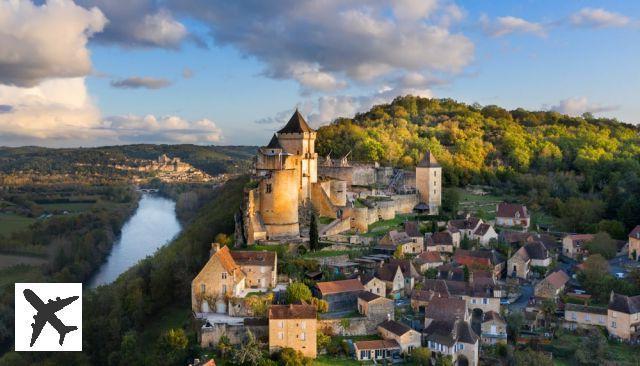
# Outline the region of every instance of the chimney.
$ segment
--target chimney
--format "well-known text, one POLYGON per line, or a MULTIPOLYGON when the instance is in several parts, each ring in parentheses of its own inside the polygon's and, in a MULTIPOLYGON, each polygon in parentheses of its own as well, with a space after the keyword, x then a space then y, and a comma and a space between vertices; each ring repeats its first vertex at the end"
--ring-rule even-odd
POLYGON ((215 242, 211 244, 210 257, 214 255, 214 254, 220 250, 220 244, 216 242, 215 242))

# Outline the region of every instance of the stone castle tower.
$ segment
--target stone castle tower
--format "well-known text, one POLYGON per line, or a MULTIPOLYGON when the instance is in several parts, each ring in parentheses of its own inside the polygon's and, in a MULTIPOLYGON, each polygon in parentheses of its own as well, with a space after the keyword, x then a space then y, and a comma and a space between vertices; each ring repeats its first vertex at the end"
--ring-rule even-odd
POLYGON ((300 236, 298 210, 299 206, 307 203, 311 198, 312 185, 317 183, 317 154, 315 150, 316 132, 310 128, 297 109, 286 125, 274 135, 267 146, 259 148, 255 163, 255 174, 258 179, 258 188, 250 192, 247 205, 247 231, 249 240, 291 238, 300 236))
POLYGON ((442 175, 442 168, 430 151, 427 151, 421 162, 416 167, 416 190, 417 188, 420 203, 426 204, 429 208, 429 214, 438 214, 441 203, 442 189, 441 191, 442 175))

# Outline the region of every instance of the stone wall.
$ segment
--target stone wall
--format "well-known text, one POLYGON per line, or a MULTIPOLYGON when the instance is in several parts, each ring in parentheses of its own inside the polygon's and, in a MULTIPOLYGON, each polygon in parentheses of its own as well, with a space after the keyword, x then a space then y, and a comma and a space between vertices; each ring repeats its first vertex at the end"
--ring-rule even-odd
POLYGON ((247 331, 251 331, 256 338, 265 342, 268 342, 269 330, 267 322, 265 320, 264 324, 254 325, 235 324, 231 325, 227 324, 214 324, 209 327, 202 327, 199 333, 200 345, 204 348, 208 348, 217 345, 221 337, 225 334, 229 339, 230 343, 234 345, 243 343, 246 339, 247 331))
POLYGON ((322 177, 331 178, 338 180, 345 181, 348 186, 352 186, 353 167, 349 166, 347 167, 333 166, 329 167, 325 166, 318 166, 318 176, 322 177))
POLYGON ((396 213, 402 214, 411 213, 413 212, 413 208, 418 204, 418 196, 415 194, 409 194, 405 195, 395 195, 390 197, 395 203, 395 207, 396 213))
POLYGON ((344 318, 349 320, 349 325, 347 329, 343 329, 341 322, 343 318, 333 319, 322 319, 318 321, 318 329, 327 334, 353 336, 367 335, 377 333, 377 326, 381 323, 376 320, 365 317, 354 317, 350 318, 344 318))
MULTIPOLYGON (((351 229, 351 223, 349 217, 344 219, 336 219, 321 230, 321 236, 333 236, 351 229)), ((348 238, 347 241, 348 243, 348 238)))

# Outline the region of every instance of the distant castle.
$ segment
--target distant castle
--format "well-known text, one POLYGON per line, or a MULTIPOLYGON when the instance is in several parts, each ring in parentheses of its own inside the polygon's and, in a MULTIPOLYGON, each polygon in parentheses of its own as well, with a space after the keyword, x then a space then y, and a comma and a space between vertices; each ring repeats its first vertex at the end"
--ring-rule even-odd
POLYGON ((379 220, 392 218, 398 213, 409 213, 415 210, 437 215, 441 202, 441 167, 431 153, 427 152, 415 171, 415 179, 404 179, 405 171, 397 171, 390 167, 380 167, 377 163, 350 165, 346 156, 335 162, 328 156, 319 168, 318 155, 315 151, 316 131, 310 127, 297 109, 286 125, 274 135, 267 145, 259 148, 254 163, 253 185, 247 189, 243 205, 243 234, 248 244, 260 241, 291 239, 301 239, 299 209, 310 204, 323 216, 333 218, 332 232, 346 231, 350 229, 366 232, 369 224, 379 220), (378 196, 371 206, 357 207, 353 204, 358 197, 378 196), (401 189, 397 186, 400 179, 405 183, 401 189), (384 193, 380 195, 381 190, 373 187, 384 187, 384 193))

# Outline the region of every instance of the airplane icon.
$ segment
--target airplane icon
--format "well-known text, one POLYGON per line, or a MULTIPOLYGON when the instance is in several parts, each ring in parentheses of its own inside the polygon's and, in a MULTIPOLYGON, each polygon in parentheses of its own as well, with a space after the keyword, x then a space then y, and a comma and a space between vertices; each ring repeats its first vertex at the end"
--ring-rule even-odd
POLYGON ((50 299, 46 304, 30 289, 25 289, 23 292, 25 299, 37 310, 37 314, 33 317, 35 322, 31 324, 33 331, 30 344, 32 348, 42 331, 46 323, 50 323, 60 335, 59 343, 62 347, 66 334, 70 332, 79 329, 75 326, 65 326, 55 314, 79 298, 79 296, 75 296, 63 299, 57 297, 55 301, 50 299))

